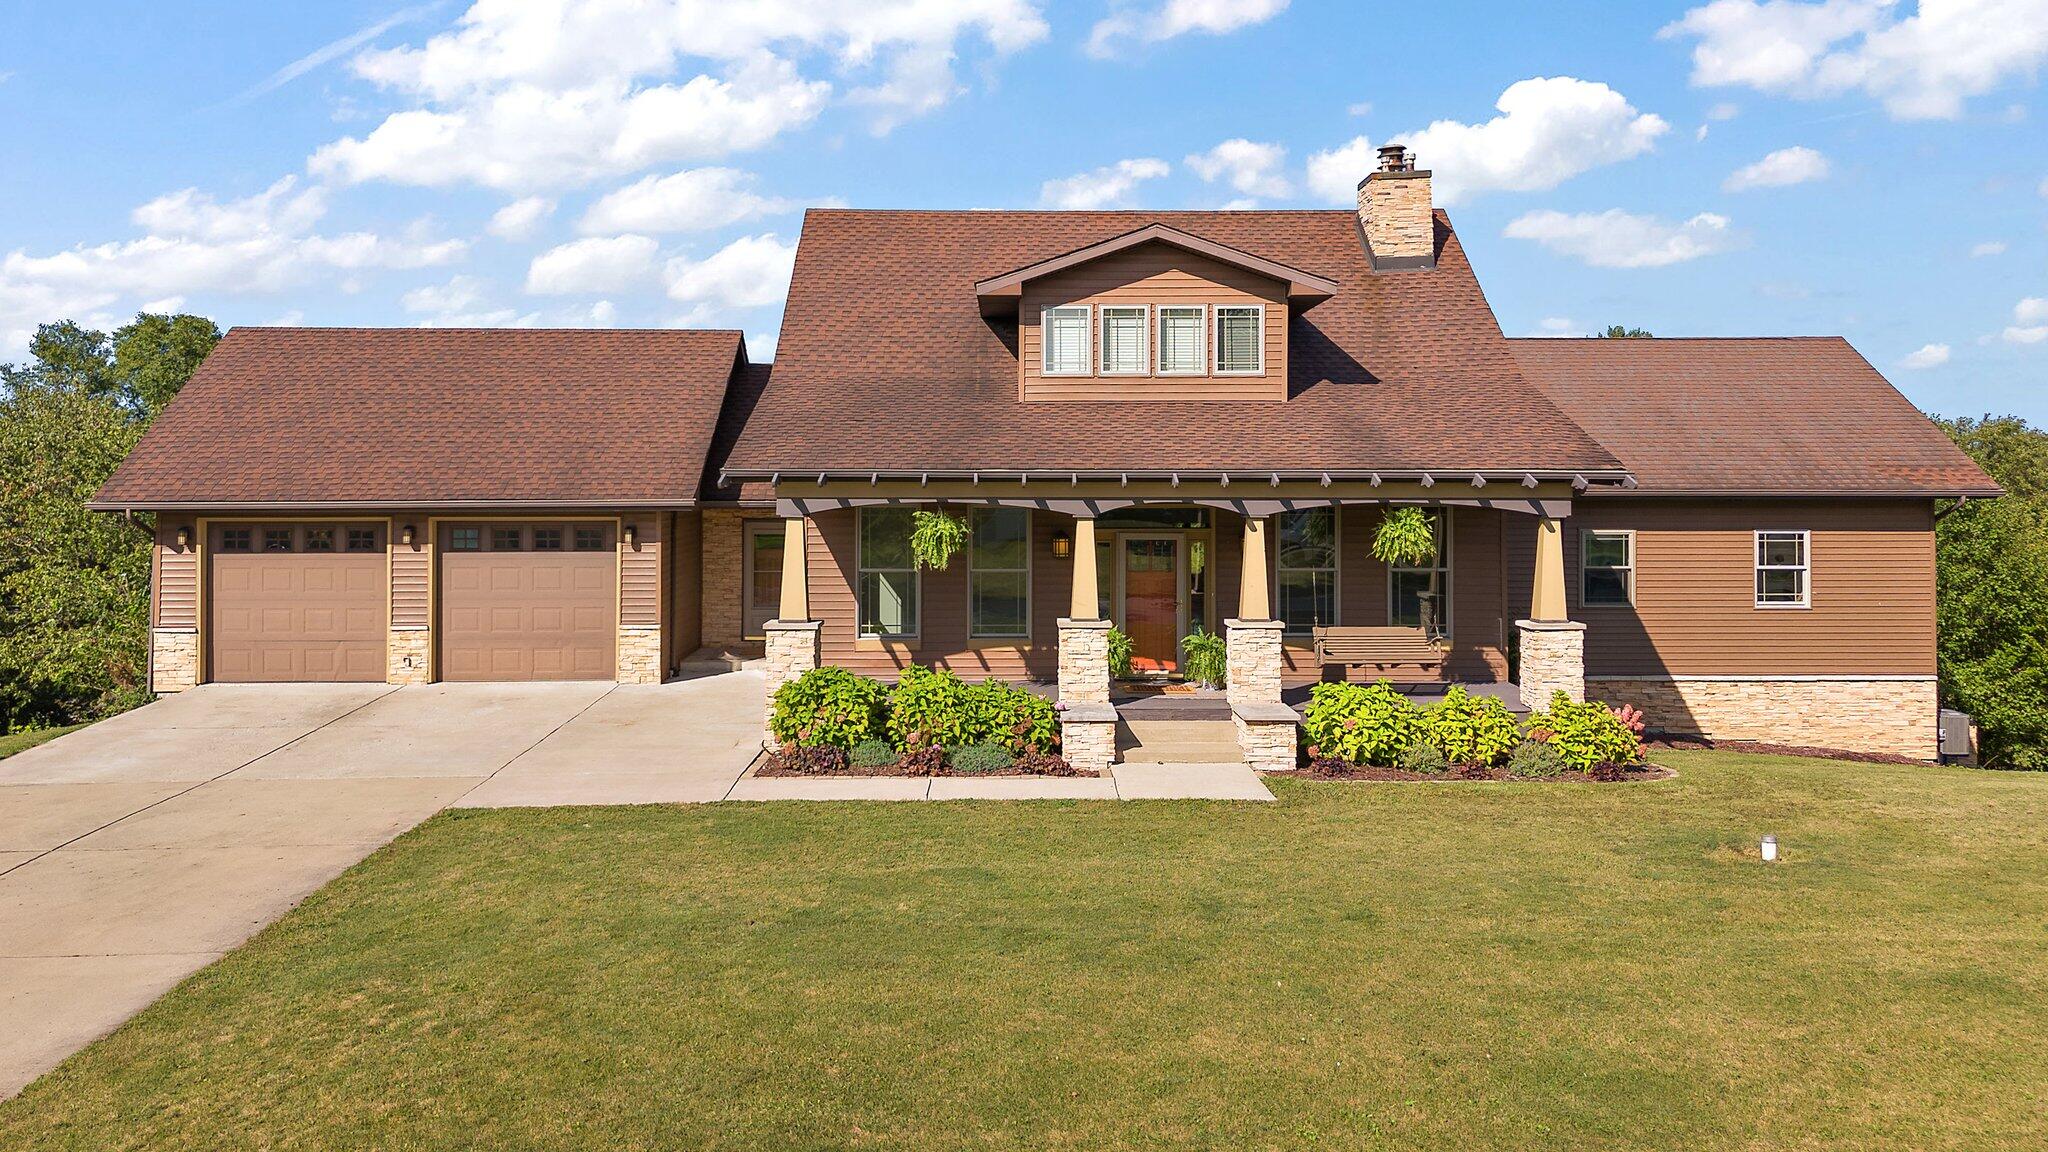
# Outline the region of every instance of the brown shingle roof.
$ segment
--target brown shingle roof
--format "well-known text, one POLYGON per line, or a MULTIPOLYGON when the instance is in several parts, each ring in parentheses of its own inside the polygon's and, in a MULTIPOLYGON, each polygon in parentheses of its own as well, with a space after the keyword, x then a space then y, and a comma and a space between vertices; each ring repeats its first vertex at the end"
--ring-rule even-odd
POLYGON ((740 333, 729 331, 629 330, 237 328, 230 332, 97 495, 95 504, 109 507, 268 503, 392 503, 657 504, 695 499, 730 376, 743 353, 740 333))
POLYGON ((1494 468, 1618 469, 1615 458, 1522 377, 1446 218, 1437 217, 1439 260, 1435 270, 1374 273, 1368 265, 1354 213, 1339 211, 1167 212, 912 212, 813 210, 806 217, 771 381, 727 464, 734 471, 1047 469, 1130 470, 1494 468), (976 282, 1155 222, 1337 281, 1337 295, 1292 317, 1288 401, 1020 402, 1015 319, 982 317, 974 290, 976 282))
POLYGON ((1549 393, 1570 416, 1618 454, 1638 479, 1640 491, 1718 494, 1996 495, 1994 482, 1842 338, 1731 339, 1518 339, 1509 342, 1528 377, 1549 393))

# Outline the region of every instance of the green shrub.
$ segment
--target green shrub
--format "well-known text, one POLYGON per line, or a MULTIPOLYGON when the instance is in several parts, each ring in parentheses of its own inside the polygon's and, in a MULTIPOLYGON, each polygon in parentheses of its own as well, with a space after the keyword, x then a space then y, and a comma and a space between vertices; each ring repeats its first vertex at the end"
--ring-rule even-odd
POLYGON ((1316 684, 1303 726, 1313 755, 1331 757, 1357 764, 1391 765, 1422 734, 1423 722, 1417 709, 1383 680, 1368 686, 1337 683, 1316 684))
POLYGON ((1531 738, 1550 745, 1564 764, 1572 769, 1589 770, 1600 764, 1627 764, 1642 759, 1643 749, 1639 737, 1624 720, 1605 704, 1592 701, 1574 703, 1562 691, 1555 693, 1548 710, 1532 713, 1527 723, 1531 738))
POLYGON ((1188 680, 1212 686, 1220 686, 1225 678, 1227 666, 1227 642, 1225 637, 1197 628, 1181 641, 1181 648, 1185 656, 1183 671, 1188 680))
POLYGON ((1405 770, 1426 775, 1438 775, 1448 770, 1450 763, 1444 752, 1427 739, 1417 739, 1401 752, 1397 766, 1405 770))
POLYGON ((896 750, 886 739, 870 738, 854 745, 850 750, 849 759, 854 768, 875 769, 893 766, 899 758, 896 750))
POLYGON ((1053 702, 1028 691, 1012 687, 1001 680, 990 678, 981 684, 968 687, 963 701, 967 717, 961 728, 962 739, 967 743, 999 745, 1013 752, 1030 750, 1049 751, 1058 745, 1058 717, 1053 702))
POLYGON ((1566 765, 1556 750, 1549 743, 1526 739, 1513 750, 1508 762, 1508 770, 1512 776, 1533 778, 1554 777, 1565 771, 1566 765))
POLYGON ((900 749, 928 746, 950 747, 971 742, 965 736, 968 714, 968 686, 951 671, 914 666, 904 670, 889 698, 888 733, 891 742, 900 749))
POLYGON ((1523 738, 1517 722, 1498 698, 1473 696, 1462 687, 1453 685, 1442 700, 1424 711, 1423 724, 1426 737, 1452 763, 1492 766, 1508 755, 1523 738))
POLYGON ((771 732, 779 743, 847 748, 883 734, 886 690, 879 682, 834 666, 811 669, 777 690, 770 722, 771 732))
POLYGON ((953 770, 964 773, 980 773, 1000 771, 1011 767, 1015 762, 1015 757, 1009 749, 995 744, 983 743, 952 749, 947 757, 953 770))
POLYGON ((1107 642, 1109 669, 1112 677, 1122 679, 1132 677, 1132 642, 1129 636, 1113 626, 1107 632, 1107 642))

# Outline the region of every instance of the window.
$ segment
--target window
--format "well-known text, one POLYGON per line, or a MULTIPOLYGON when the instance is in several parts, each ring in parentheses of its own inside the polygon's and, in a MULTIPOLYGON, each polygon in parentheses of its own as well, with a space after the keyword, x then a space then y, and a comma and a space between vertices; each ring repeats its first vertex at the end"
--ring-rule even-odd
POLYGON ((517 527, 494 527, 491 533, 491 547, 493 551, 517 551, 521 549, 521 530, 517 527))
POLYGON ((1089 373, 1092 356, 1090 333, 1090 309, 1088 305, 1047 307, 1042 314, 1041 339, 1042 374, 1047 375, 1085 375, 1089 373))
POLYGON ((452 530, 449 545, 450 551, 478 551, 481 547, 480 529, 475 527, 461 527, 452 530))
POLYGON ((377 550, 377 531, 372 528, 348 528, 346 532, 346 549, 351 552, 367 552, 377 550))
POLYGON ((325 527, 310 527, 305 530, 304 550, 308 552, 331 552, 335 550, 334 529, 325 527))
POLYGON ((268 552, 292 552, 293 532, 288 528, 268 528, 263 530, 263 551, 268 552))
POLYGON ((222 531, 221 545, 222 551, 235 552, 249 552, 252 547, 252 528, 229 528, 222 531))
POLYGON ((972 515, 969 556, 970 634, 974 637, 1021 637, 1029 635, 1029 563, 1030 517, 1026 509, 996 507, 976 510, 972 515))
POLYGON ((859 509, 858 630, 861 636, 915 636, 918 622, 918 578, 909 543, 912 530, 912 514, 908 508, 874 507, 859 509))
POLYGON ((1162 305, 1157 308, 1158 320, 1158 372, 1162 375, 1200 375, 1205 371, 1204 306, 1162 305))
POLYGON ((1629 530, 1589 531, 1581 533, 1581 606, 1627 606, 1633 603, 1633 554, 1634 532, 1629 530))
POLYGON ((563 531, 559 528, 534 528, 532 549, 544 551, 561 550, 563 546, 563 531))
POLYGON ((1394 625, 1427 628, 1433 636, 1447 633, 1451 616, 1451 559, 1446 509, 1431 509, 1426 512, 1432 520, 1437 547, 1435 560, 1419 567, 1391 566, 1389 570, 1389 622, 1394 625))
POLYGON ((1273 520, 1276 530, 1276 586, 1278 594, 1278 615, 1289 633, 1309 633, 1314 627, 1336 624, 1336 594, 1338 554, 1335 508, 1316 508, 1282 513, 1273 520))
POLYGON ((583 525, 575 528, 573 534, 574 548, 578 551, 601 551, 606 547, 604 528, 596 525, 583 525))
POLYGON ((1147 306, 1142 305, 1130 306, 1104 305, 1100 308, 1101 322, 1101 375, 1141 375, 1147 372, 1149 363, 1147 306))
POLYGON ((1803 530, 1793 531, 1759 531, 1755 533, 1755 602, 1757 607, 1781 607, 1802 608, 1808 606, 1810 532, 1803 530))
POLYGON ((1239 374, 1254 375, 1263 373, 1263 305, 1235 306, 1218 305, 1215 309, 1216 351, 1215 371, 1220 374, 1239 374))

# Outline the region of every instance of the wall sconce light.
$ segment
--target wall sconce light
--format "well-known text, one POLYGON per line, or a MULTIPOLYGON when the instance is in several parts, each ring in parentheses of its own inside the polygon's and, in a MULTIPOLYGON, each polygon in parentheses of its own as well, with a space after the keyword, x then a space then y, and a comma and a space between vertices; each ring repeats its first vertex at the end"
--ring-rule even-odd
POLYGON ((1767 834, 1762 838, 1760 849, 1762 861, 1771 862, 1776 861, 1778 854, 1778 844, 1774 834, 1767 834))
POLYGON ((627 549, 637 549, 637 525, 630 522, 623 527, 623 539, 627 549))
POLYGON ((404 545, 409 547, 414 544, 416 535, 415 525, 407 524, 401 527, 401 540, 404 545))
POLYGON ((1063 560, 1070 558, 1073 550, 1073 538, 1071 533, 1065 530, 1056 530, 1051 539, 1052 552, 1055 558, 1063 560))
POLYGON ((190 542, 190 528, 183 526, 179 526, 176 531, 176 545, 178 549, 182 550, 188 547, 190 542))

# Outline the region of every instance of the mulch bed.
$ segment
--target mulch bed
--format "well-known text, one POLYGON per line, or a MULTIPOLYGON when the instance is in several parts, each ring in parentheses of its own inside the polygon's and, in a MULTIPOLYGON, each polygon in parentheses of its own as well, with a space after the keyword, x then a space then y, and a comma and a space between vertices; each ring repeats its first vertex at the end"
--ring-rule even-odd
POLYGON ((1538 783, 1627 783, 1668 779, 1677 775, 1673 769, 1652 764, 1616 766, 1610 769, 1611 775, 1600 775, 1579 771, 1567 771, 1551 777, 1519 777, 1511 775, 1504 767, 1489 767, 1477 765, 1459 765, 1442 774, 1426 775, 1397 768, 1353 764, 1337 760, 1317 759, 1292 774, 1298 777, 1319 780, 1349 781, 1420 782, 1468 780, 1515 781, 1538 783))
POLYGON ((934 765, 911 757, 882 767, 856 767, 844 761, 820 764, 809 758, 789 759, 780 752, 771 752, 755 774, 759 777, 952 777, 975 778, 1004 777, 1098 777, 1100 773, 1076 770, 1059 756, 1022 758, 1010 767, 997 770, 973 772, 959 771, 942 763, 934 765))
POLYGON ((1860 752, 1811 746, 1784 745, 1749 741, 1713 740, 1702 737, 1671 735, 1658 735, 1647 740, 1648 747, 1677 750, 1706 751, 1723 751, 1750 754, 1777 755, 1890 765, 1925 766, 1926 761, 1891 754, 1860 752))

